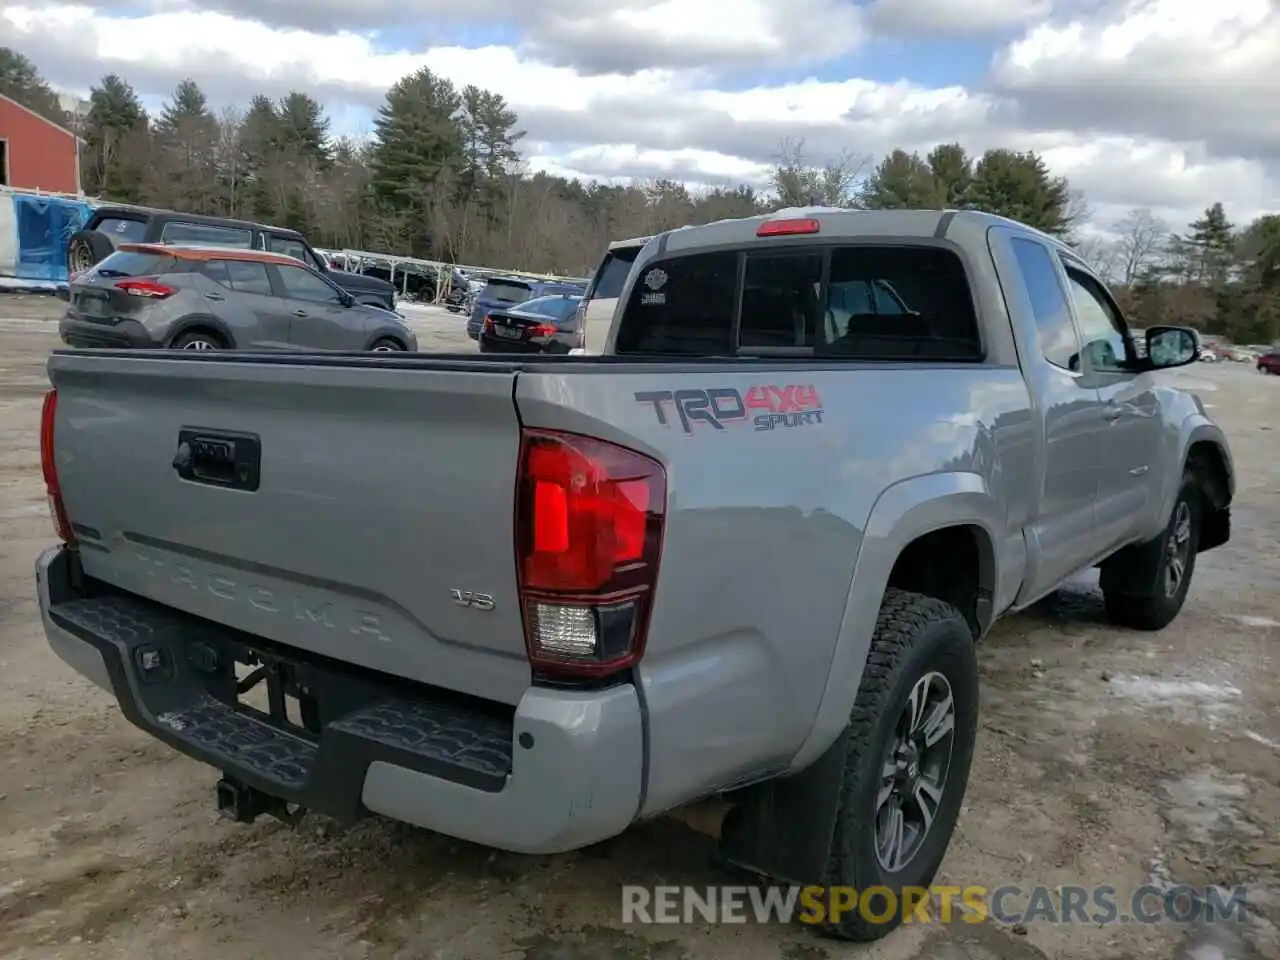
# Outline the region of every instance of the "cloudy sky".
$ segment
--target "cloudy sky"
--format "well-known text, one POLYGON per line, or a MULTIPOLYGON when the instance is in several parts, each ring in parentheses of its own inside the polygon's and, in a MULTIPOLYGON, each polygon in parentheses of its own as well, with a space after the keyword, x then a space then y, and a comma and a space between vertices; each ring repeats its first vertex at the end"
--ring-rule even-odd
POLYGON ((1221 199, 1236 222, 1280 209, 1280 4, 1275 0, 318 0, 105 0, 93 5, 0 0, 0 43, 27 53, 57 88, 84 93, 103 73, 119 72, 155 109, 183 76, 194 76, 217 105, 302 88, 325 102, 337 132, 368 133, 371 114, 390 82, 424 64, 460 85, 474 83, 501 93, 519 111, 530 166, 566 174, 604 178, 670 176, 696 183, 761 182, 783 139, 803 138, 813 160, 848 152, 879 157, 894 147, 925 150, 937 142, 958 140, 975 153, 993 145, 1035 149, 1085 193, 1100 226, 1138 205, 1151 207, 1178 229, 1208 204, 1221 199))

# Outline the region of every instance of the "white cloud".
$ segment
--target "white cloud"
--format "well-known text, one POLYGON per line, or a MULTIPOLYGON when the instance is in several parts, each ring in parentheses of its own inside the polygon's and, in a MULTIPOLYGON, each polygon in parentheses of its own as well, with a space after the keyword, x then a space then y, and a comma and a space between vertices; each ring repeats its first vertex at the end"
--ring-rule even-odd
MULTIPOLYGON (((1280 14, 1264 0, 1221 0, 1208 6, 1183 0, 1060 0, 1049 22, 1028 27, 994 59, 991 77, 966 87, 860 78, 726 89, 717 85, 724 69, 743 56, 767 63, 807 52, 812 60, 858 51, 867 28, 883 29, 886 16, 929 18, 939 32, 1010 27, 1040 9, 1041 0, 975 0, 880 0, 867 25, 845 0, 625 0, 569 22, 584 0, 547 0, 511 8, 526 40, 520 46, 444 47, 395 51, 382 49, 367 24, 347 30, 267 26, 275 10, 323 10, 328 0, 312 5, 259 0, 257 19, 195 6, 248 0, 156 0, 152 15, 116 15, 84 5, 0 3, 0 42, 26 52, 55 84, 84 92, 106 72, 118 72, 152 103, 185 76, 195 77, 217 105, 302 88, 324 101, 338 129, 367 134, 369 114, 394 80, 424 65, 460 85, 474 83, 504 95, 521 116, 531 168, 608 178, 670 176, 697 183, 761 182, 783 139, 802 139, 815 161, 850 152, 878 157, 896 147, 922 150, 955 139, 975 153, 994 145, 1036 150, 1086 194, 1101 220, 1132 206, 1150 206, 1178 226, 1218 199, 1238 222, 1280 205, 1280 113, 1273 109, 1280 83, 1280 14), (549 55, 542 44, 554 29, 567 29, 560 59, 549 55)), ((510 0, 474 0, 476 19, 502 16, 510 0)), ((423 11, 439 0, 402 0, 408 10, 423 11)))
POLYGON ((1271 0, 1133 0, 1117 13, 1036 27, 1006 49, 995 63, 993 80, 998 89, 1025 105, 1028 115, 1080 129, 1107 129, 1160 138, 1202 141, 1211 152, 1280 159, 1280 112, 1275 109, 1280 92, 1280 6, 1271 0))

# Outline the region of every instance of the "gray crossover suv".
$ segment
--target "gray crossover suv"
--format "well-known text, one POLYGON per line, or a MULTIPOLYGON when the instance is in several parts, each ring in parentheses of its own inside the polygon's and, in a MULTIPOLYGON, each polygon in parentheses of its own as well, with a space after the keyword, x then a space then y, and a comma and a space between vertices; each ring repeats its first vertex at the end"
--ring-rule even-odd
POLYGON ((417 338, 401 317, 385 309, 356 303, 351 295, 314 270, 292 257, 257 250, 139 243, 125 244, 100 262, 71 278, 66 295, 68 309, 59 327, 62 340, 72 347, 165 347, 202 350, 216 349, 374 351, 417 351, 417 338))

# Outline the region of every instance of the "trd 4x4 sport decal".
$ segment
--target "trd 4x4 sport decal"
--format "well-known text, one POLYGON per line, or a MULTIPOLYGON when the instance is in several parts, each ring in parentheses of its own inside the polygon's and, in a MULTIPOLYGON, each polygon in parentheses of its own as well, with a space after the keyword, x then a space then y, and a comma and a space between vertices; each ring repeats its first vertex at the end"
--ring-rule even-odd
POLYGON ((811 385, 768 385, 751 386, 744 395, 737 389, 729 387, 635 392, 635 402, 651 405, 659 423, 670 427, 672 409, 685 434, 693 434, 696 424, 704 424, 715 430, 751 422, 757 432, 822 423, 823 409, 817 389, 811 385))

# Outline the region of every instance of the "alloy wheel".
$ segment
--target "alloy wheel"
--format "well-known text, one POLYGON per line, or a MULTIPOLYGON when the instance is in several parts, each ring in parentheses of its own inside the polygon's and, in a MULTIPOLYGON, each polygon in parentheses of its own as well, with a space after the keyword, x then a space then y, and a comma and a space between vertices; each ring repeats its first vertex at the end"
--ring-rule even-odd
POLYGON ((917 681, 911 691, 882 764, 881 783, 875 802, 875 851, 880 865, 887 873, 898 874, 918 855, 941 808, 950 768, 956 721, 956 707, 950 683, 942 673, 930 672, 917 681))

